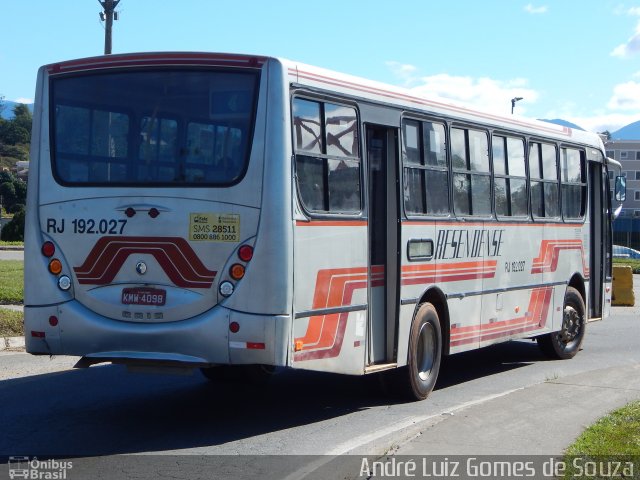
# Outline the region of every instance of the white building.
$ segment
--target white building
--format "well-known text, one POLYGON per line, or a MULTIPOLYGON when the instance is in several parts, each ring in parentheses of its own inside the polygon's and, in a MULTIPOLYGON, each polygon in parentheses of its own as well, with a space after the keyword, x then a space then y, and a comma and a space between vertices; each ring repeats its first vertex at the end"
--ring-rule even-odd
MULTIPOLYGON (((626 200, 623 205, 623 210, 621 215, 627 217, 629 216, 640 217, 640 140, 610 140, 605 143, 606 153, 608 157, 613 158, 622 164, 623 175, 627 178, 627 191, 626 200)), ((610 172, 611 184, 611 188, 613 191, 613 174, 610 172)))
MULTIPOLYGON (((614 244, 625 246, 640 250, 640 140, 610 140, 605 142, 606 155, 620 162, 622 166, 622 173, 627 179, 626 199, 620 216, 613 224, 613 236, 614 244)), ((610 171, 610 185, 613 197, 614 174, 610 171)))

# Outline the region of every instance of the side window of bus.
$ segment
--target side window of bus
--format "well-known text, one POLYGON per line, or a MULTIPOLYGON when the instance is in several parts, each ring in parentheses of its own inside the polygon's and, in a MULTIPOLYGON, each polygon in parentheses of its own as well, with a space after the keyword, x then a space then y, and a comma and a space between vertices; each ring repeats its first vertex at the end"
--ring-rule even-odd
POLYGON ((495 135, 492 138, 493 165, 494 169, 494 192, 496 215, 504 217, 524 217, 528 215, 528 202, 526 184, 525 153, 524 140, 520 138, 495 135))
POLYGON ((487 216, 491 214, 490 174, 489 163, 488 138, 485 131, 462 128, 451 128, 451 154, 453 170, 453 188, 454 208, 456 215, 474 215, 487 216))
POLYGON ((529 144, 529 164, 531 184, 531 197, 532 213, 535 218, 555 218, 559 216, 558 174, 557 169, 557 149, 555 145, 533 142, 529 144))
POLYGON ((299 98, 293 98, 293 137, 296 162, 296 176, 302 203, 308 211, 320 213, 356 213, 361 211, 360 162, 358 122, 355 108, 331 103, 315 101, 299 98))
POLYGON ((402 127, 402 156, 404 171, 404 201, 406 213, 411 214, 445 215, 450 212, 449 199, 449 177, 447 156, 446 152, 447 148, 445 129, 444 124, 429 122, 421 122, 414 120, 404 120, 402 127))
POLYGON ((571 148, 561 148, 561 171, 562 193, 562 203, 563 213, 565 218, 580 219, 584 217, 586 208, 586 197, 587 189, 585 167, 585 156, 583 152, 579 150, 571 148))

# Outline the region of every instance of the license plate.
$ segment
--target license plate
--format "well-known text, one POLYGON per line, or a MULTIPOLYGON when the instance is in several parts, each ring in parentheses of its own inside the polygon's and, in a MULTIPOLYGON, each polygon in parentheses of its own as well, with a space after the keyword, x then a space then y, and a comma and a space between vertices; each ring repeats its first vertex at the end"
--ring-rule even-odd
POLYGON ((166 299, 166 291, 161 289, 149 288, 124 288, 122 291, 121 303, 127 305, 158 306, 165 305, 166 299))

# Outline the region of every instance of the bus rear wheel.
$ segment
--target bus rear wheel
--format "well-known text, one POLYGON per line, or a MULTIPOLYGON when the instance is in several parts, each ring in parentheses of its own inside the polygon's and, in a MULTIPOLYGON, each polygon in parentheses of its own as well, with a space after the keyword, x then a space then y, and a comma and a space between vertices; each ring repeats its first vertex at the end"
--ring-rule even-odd
POLYGON ((419 308, 412 322, 409 341, 408 362, 404 372, 405 393, 411 398, 418 400, 423 400, 431 393, 435 385, 440 368, 442 349, 442 337, 439 316, 434 306, 430 303, 424 303, 419 308))
POLYGON ((550 333, 537 338, 538 345, 544 354, 550 358, 555 359, 568 359, 572 358, 577 354, 584 339, 586 327, 586 310, 583 298, 575 288, 571 287, 567 287, 564 300, 562 328, 559 331, 550 333))

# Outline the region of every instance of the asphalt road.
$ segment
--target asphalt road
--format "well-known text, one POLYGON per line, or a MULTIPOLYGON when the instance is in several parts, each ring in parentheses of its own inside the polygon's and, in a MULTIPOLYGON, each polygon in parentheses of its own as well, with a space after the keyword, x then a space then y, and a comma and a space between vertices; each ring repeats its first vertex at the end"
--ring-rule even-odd
POLYGON ((22 250, 0 250, 0 260, 18 260, 23 261, 24 259, 24 251, 22 250))
MULTIPOLYGON (((96 366, 86 370, 69 370, 75 359, 35 357, 20 353, 0 353, 0 456, 18 455, 67 457, 72 456, 91 457, 94 461, 84 465, 94 475, 103 471, 98 463, 118 454, 161 454, 173 459, 173 455, 332 455, 348 453, 379 455, 406 439, 420 422, 434 416, 459 410, 461 406, 489 401, 515 389, 577 374, 616 366, 640 364, 640 351, 637 347, 640 330, 639 308, 614 308, 614 315, 606 320, 589 324, 583 351, 570 361, 548 361, 541 355, 534 341, 516 341, 451 357, 444 365, 435 391, 425 402, 394 403, 380 387, 376 377, 354 377, 296 371, 282 371, 266 386, 211 383, 199 375, 181 377, 128 373, 120 366, 96 366)), ((206 472, 206 466, 184 478, 200 478, 195 473, 206 472)), ((158 456, 148 466, 158 470, 158 456)), ((144 468, 138 477, 147 478, 144 468)))

